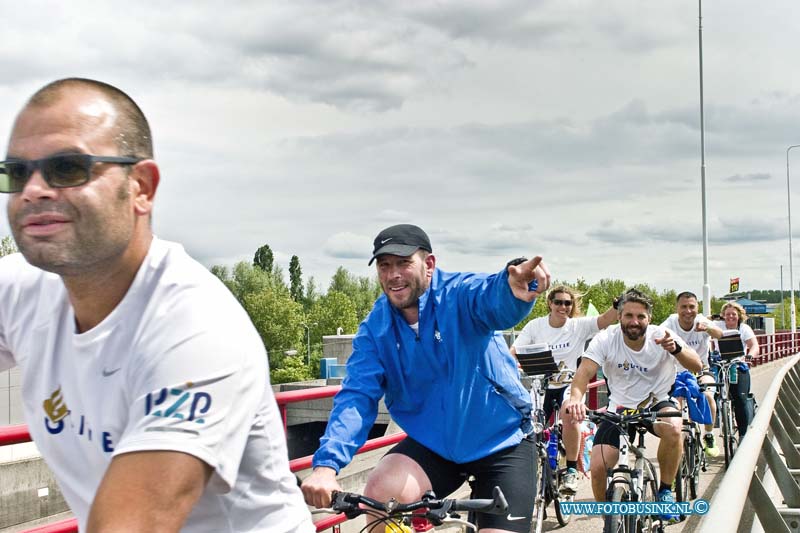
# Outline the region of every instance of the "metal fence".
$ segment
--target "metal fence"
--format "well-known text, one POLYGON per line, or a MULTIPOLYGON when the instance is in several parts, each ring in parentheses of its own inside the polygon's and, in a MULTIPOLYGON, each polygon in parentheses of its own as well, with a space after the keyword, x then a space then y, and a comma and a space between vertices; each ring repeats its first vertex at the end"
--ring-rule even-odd
POLYGON ((800 358, 798 353, 777 374, 769 390, 759 406, 759 410, 740 445, 711 502, 709 512, 700 522, 700 533, 734 532, 738 530, 745 506, 748 499, 757 514, 753 530, 774 533, 800 532, 800 489, 796 477, 800 475, 800 431, 797 424, 800 419, 800 358))

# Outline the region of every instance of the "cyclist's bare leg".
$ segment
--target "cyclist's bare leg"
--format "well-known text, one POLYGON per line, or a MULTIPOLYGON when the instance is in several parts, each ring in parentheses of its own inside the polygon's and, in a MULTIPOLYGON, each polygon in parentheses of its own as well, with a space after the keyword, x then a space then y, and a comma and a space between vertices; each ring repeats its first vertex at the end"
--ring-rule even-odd
POLYGON ((562 439, 565 447, 566 455, 566 460, 571 461, 577 461, 579 452, 581 431, 580 430, 580 423, 573 421, 573 417, 566 412, 566 404, 562 404, 559 414, 562 425, 562 439))
MULTIPOLYGON (((401 503, 407 503, 419 500, 426 490, 432 490, 432 485, 427 475, 418 463, 406 455, 395 453, 384 456, 373 469, 369 475, 364 489, 363 494, 380 502, 386 502, 392 498, 394 498, 401 503)), ((382 533, 384 529, 384 524, 378 524, 369 529, 369 533, 382 533)))
POLYGON ((370 473, 364 489, 364 495, 382 502, 394 498, 402 504, 419 500, 425 491, 432 489, 431 482, 425 472, 418 463, 408 456, 397 453, 385 455, 370 473))
MULTIPOLYGON (((716 419, 716 410, 717 412, 716 403, 714 397, 714 393, 712 389, 706 389, 704 393, 711 411, 711 424, 705 424, 704 427, 706 432, 711 432, 713 429, 713 425, 716 419)), ((703 375, 697 378, 699 384, 703 384, 714 383, 714 378, 708 375, 703 375)))
POLYGON ((604 444, 598 444, 592 447, 592 453, 590 465, 592 489, 595 501, 605 501, 606 497, 606 473, 607 469, 615 467, 619 457, 619 450, 612 446, 604 444))
MULTIPOLYGON (((661 482, 666 484, 671 485, 675 478, 679 465, 682 453, 682 442, 683 438, 682 429, 682 420, 680 417, 659 419, 654 425, 654 431, 660 439, 657 454, 659 465, 661 482)), ((677 412, 676 408, 670 407, 665 407, 658 412, 677 412)))

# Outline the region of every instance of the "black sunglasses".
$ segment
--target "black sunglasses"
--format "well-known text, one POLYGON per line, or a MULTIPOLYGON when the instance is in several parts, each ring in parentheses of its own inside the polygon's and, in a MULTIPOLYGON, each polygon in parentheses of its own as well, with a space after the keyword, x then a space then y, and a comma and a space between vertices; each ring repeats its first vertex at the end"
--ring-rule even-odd
POLYGON ((92 174, 92 166, 96 163, 109 163, 121 165, 133 165, 143 160, 144 158, 112 156, 98 156, 87 154, 58 154, 44 158, 35 160, 12 159, 0 162, 0 193, 14 193, 21 192, 35 170, 39 169, 45 182, 52 188, 66 188, 79 186, 88 182, 92 174))
POLYGON ((563 305, 567 307, 569 307, 573 305, 573 300, 568 300, 554 299, 550 301, 555 305, 558 306, 563 305))

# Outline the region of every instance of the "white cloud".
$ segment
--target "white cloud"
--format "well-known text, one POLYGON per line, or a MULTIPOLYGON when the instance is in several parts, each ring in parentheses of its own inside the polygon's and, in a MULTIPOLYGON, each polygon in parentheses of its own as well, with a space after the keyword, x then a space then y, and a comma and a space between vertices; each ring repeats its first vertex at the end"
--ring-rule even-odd
MULTIPOLYGON (((391 223, 412 222, 428 230, 442 268, 495 270, 513 256, 543 253, 555 276, 563 279, 616 277, 670 288, 696 287, 702 265, 696 4, 664 3, 646 6, 620 0, 591 3, 574 0, 366 1, 237 2, 221 8, 217 2, 167 3, 76 0, 68 5, 39 1, 21 3, 6 12, 0 66, 13 74, 0 83, 0 123, 9 129, 14 113, 36 87, 59 76, 92 76, 120 86, 139 101, 152 122, 162 177, 154 220, 159 236, 183 242, 206 265, 250 260, 257 247, 269 243, 280 263, 298 254, 305 274, 315 276, 322 287, 340 264, 364 276, 374 234, 391 223)), ((800 142, 800 72, 792 68, 800 4, 782 0, 768 8, 741 0, 704 5, 706 173, 712 288, 724 286, 730 273, 738 270, 755 285, 776 287, 778 265, 787 263, 785 146, 800 142)))

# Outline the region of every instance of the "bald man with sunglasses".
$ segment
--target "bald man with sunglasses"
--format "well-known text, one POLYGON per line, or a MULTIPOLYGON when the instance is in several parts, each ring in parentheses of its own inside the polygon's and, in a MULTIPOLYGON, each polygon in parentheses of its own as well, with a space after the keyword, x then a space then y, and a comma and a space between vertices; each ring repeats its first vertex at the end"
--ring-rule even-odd
POLYGON ((176 245, 153 237, 150 218, 161 174, 153 158, 150 130, 142 111, 124 92, 101 82, 75 78, 52 82, 33 95, 16 118, 10 137, 6 159, 0 165, 0 192, 8 193, 7 218, 20 253, 0 259, 0 371, 16 365, 21 369, 24 413, 34 440, 51 469, 82 531, 311 533, 315 529, 289 466, 283 429, 269 382, 265 347, 246 314, 223 284, 176 245))

